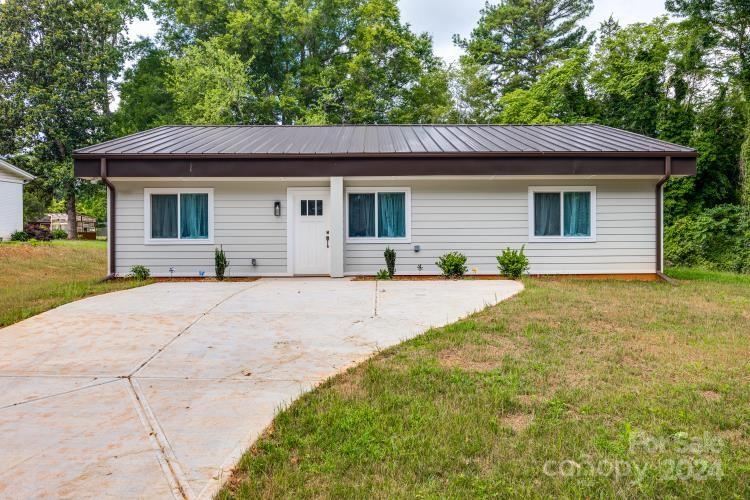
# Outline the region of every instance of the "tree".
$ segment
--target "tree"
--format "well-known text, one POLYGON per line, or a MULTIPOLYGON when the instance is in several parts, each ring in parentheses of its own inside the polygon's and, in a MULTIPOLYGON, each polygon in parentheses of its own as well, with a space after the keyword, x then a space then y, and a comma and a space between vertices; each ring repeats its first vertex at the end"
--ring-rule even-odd
POLYGON ((718 72, 733 81, 741 90, 744 103, 745 136, 739 163, 743 187, 742 196, 745 203, 750 206, 750 6, 746 0, 667 0, 665 4, 668 11, 684 18, 683 24, 689 29, 705 32, 710 35, 707 39, 714 50, 712 59, 718 72))
POLYGON ((698 151, 697 168, 697 176, 671 180, 665 193, 665 209, 669 222, 678 217, 699 212, 705 209, 724 204, 734 204, 739 202, 741 194, 738 188, 740 179, 739 156, 744 137, 743 104, 740 90, 733 90, 724 84, 719 86, 717 94, 698 114, 695 121, 697 125, 688 144, 698 151))
POLYGON ((8 0, 0 5, 0 98, 4 113, 0 129, 4 129, 0 153, 11 154, 30 152, 37 160, 35 173, 43 177, 49 187, 65 199, 69 220, 69 238, 76 238, 76 192, 78 184, 73 176, 71 154, 74 149, 105 137, 109 118, 110 88, 121 69, 127 45, 124 30, 130 17, 139 13, 138 5, 125 1, 57 0, 8 0))
POLYGON ((596 112, 586 92, 586 77, 588 69, 588 52, 584 49, 580 49, 560 65, 552 68, 540 77, 528 90, 518 89, 503 95, 500 100, 501 113, 498 117, 499 123, 547 124, 552 123, 573 123, 590 121, 596 112))
POLYGON ((245 109, 248 103, 246 92, 248 84, 246 66, 237 55, 229 53, 221 47, 217 38, 206 42, 201 42, 194 46, 186 48, 183 56, 171 62, 172 69, 167 81, 167 86, 174 100, 176 117, 179 122, 191 124, 229 124, 245 122, 245 109))
POLYGON ((666 93, 667 67, 675 31, 664 16, 648 24, 636 23, 623 28, 617 27, 601 38, 596 48, 590 80, 595 98, 600 102, 601 110, 600 119, 606 124, 654 137, 659 136, 658 123, 666 93))
POLYGON ((124 72, 123 81, 120 86, 120 104, 114 116, 113 134, 117 136, 121 136, 174 122, 174 105, 172 95, 167 88, 167 83, 171 69, 169 54, 163 49, 157 48, 151 41, 147 40, 139 43, 133 53, 140 56, 135 65, 124 72))
POLYGON ((403 23, 395 0, 242 0, 236 1, 222 0, 206 3, 189 0, 161 0, 156 8, 162 21, 162 39, 174 46, 204 42, 225 53, 224 62, 233 57, 246 66, 246 85, 241 99, 244 103, 242 120, 248 123, 386 123, 408 121, 443 121, 451 110, 447 71, 433 54, 431 39, 426 35, 416 35, 403 23))
POLYGON ((588 16, 593 7, 593 0, 501 0, 499 4, 486 6, 481 12, 480 20, 468 39, 454 37, 455 43, 466 50, 468 57, 464 62, 486 66, 491 74, 496 96, 518 89, 527 89, 544 73, 561 61, 568 58, 572 50, 587 47, 590 41, 585 28, 579 24, 582 19, 588 16))

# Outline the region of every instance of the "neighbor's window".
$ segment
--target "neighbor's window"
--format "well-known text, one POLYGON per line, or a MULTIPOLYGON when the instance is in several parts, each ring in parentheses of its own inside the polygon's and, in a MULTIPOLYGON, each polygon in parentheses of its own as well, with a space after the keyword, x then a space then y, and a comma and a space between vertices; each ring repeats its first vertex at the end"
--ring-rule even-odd
POLYGON ((348 191, 347 198, 348 239, 358 241, 369 239, 376 241, 398 240, 405 241, 410 235, 409 225, 410 221, 410 191, 405 188, 383 188, 381 189, 353 189, 348 191))
POLYGON ((148 216, 148 223, 146 229, 147 240, 154 242, 178 241, 209 242, 212 235, 212 190, 206 189, 195 190, 157 189, 145 189, 146 212, 148 216))
POLYGON ((539 240, 572 239, 592 240, 594 236, 595 221, 594 220, 596 191, 594 187, 572 187, 568 188, 549 187, 529 188, 530 224, 530 238, 539 240))

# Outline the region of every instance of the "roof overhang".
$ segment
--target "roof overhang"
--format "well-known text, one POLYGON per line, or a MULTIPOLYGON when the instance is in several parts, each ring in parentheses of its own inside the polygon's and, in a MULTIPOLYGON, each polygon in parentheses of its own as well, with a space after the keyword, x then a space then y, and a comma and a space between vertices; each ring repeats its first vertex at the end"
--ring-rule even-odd
POLYGON ((0 160, 0 170, 5 171, 17 177, 22 181, 27 182, 35 179, 37 177, 1 159, 0 160))
POLYGON ((625 176, 662 175, 665 171, 666 158, 671 158, 672 174, 678 176, 695 175, 697 153, 692 152, 655 153, 619 152, 582 154, 578 153, 521 154, 505 155, 492 154, 464 155, 370 155, 341 157, 330 155, 295 156, 251 155, 192 156, 180 155, 116 155, 74 154, 74 170, 77 178, 100 178, 102 159, 107 161, 107 176, 120 178, 133 177, 145 178, 266 177, 391 176, 462 175, 606 175, 625 176))

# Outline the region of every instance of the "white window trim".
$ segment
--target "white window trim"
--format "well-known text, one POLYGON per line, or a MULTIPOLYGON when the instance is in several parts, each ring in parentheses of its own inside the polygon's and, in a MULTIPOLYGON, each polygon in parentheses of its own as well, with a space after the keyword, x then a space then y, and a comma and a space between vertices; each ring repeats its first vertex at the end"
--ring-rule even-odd
POLYGON ((345 190, 345 225, 346 243, 411 243, 411 188, 407 187, 351 187, 345 190), (353 237, 349 237, 349 193, 371 193, 375 194, 375 234, 378 235, 378 193, 394 193, 401 192, 405 193, 405 237, 353 237))
POLYGON ((144 188, 144 245, 214 245, 214 188, 144 188), (208 194, 208 239, 183 239, 179 238, 180 228, 180 204, 178 199, 177 209, 178 213, 177 228, 178 226, 178 238, 173 238, 167 239, 151 237, 151 195, 157 194, 202 194, 204 193, 208 194))
POLYGON ((552 243, 569 242, 596 242, 596 216, 597 212, 596 203, 596 186, 529 186, 528 191, 528 242, 548 242, 552 243), (591 193, 590 219, 591 231, 591 236, 547 236, 538 236, 534 235, 535 223, 534 193, 548 193, 560 193, 561 207, 560 214, 561 220, 560 222, 561 234, 564 230, 564 192, 587 192, 591 193))

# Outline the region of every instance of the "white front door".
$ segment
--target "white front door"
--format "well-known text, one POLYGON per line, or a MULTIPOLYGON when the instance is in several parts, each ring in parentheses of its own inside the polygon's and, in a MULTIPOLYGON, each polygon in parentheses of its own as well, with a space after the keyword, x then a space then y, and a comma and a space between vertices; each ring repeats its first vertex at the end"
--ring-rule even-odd
POLYGON ((292 241, 293 255, 293 274, 298 275, 330 275, 330 239, 329 208, 330 190, 326 189, 293 191, 292 206, 287 208, 293 213, 292 241))

